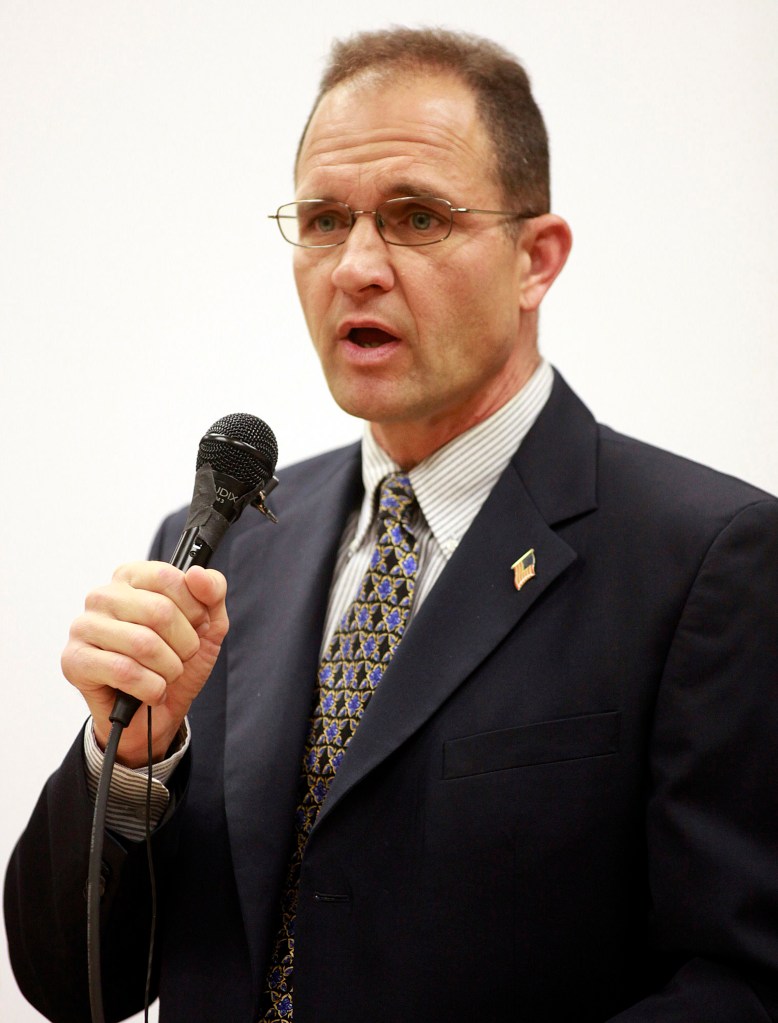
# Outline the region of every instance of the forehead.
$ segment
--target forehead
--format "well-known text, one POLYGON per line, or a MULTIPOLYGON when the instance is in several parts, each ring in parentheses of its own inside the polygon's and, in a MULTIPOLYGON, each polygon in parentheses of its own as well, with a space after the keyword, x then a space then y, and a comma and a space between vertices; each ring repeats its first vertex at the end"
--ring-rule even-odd
POLYGON ((449 183, 451 188, 471 188, 474 179, 494 180, 494 150, 478 112, 473 91, 452 73, 429 73, 419 74, 364 76, 341 83, 324 96, 311 120, 301 149, 297 169, 297 196, 344 198, 333 191, 368 189, 383 195, 404 193, 410 183, 419 191, 434 191, 449 183))

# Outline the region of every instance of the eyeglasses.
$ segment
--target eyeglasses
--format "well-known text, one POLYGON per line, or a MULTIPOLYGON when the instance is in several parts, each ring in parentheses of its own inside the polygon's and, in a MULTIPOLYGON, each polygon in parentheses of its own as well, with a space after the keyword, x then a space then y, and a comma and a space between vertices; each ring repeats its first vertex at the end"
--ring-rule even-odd
POLYGON ((455 207, 445 199, 416 196, 389 199, 373 210, 353 210, 348 204, 322 199, 305 199, 281 205, 269 218, 276 220, 281 233, 285 240, 293 245, 308 248, 326 248, 338 246, 345 242, 358 217, 364 215, 373 215, 379 235, 389 244, 408 247, 434 244, 448 239, 454 224, 454 214, 488 214, 517 219, 530 219, 539 215, 533 212, 502 211, 455 207))

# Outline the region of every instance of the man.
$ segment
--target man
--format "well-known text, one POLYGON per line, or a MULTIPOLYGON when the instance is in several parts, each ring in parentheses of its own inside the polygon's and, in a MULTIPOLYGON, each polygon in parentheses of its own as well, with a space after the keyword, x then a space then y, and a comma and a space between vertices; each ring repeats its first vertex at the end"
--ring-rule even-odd
MULTIPOLYGON (((53 1020, 87 1019, 83 896, 94 767, 108 734, 107 715, 118 687, 154 706, 153 746, 160 776, 154 844, 161 900, 156 967, 163 1020, 444 1021, 761 1021, 778 1018, 778 799, 769 767, 777 725, 778 502, 764 493, 601 428, 537 352, 538 309, 571 248, 569 228, 549 210, 546 136, 522 69, 497 46, 448 33, 396 30, 362 36, 336 47, 297 156, 296 199, 275 214, 294 251, 296 281, 310 332, 336 402, 370 424, 362 444, 288 469, 273 501, 279 526, 246 517, 229 533, 210 570, 183 574, 159 561, 123 566, 108 586, 91 593, 63 657, 64 672, 88 700, 93 722, 48 785, 8 869, 6 908, 14 967, 26 996, 53 1020)), ((109 1017, 120 1018, 142 1005, 148 882, 128 770, 120 778, 105 855, 104 988, 109 1017)), ((129 769, 146 762, 145 719, 139 713, 123 738, 119 755, 129 769)), ((180 514, 164 524, 153 556, 168 557, 182 526, 180 514)))

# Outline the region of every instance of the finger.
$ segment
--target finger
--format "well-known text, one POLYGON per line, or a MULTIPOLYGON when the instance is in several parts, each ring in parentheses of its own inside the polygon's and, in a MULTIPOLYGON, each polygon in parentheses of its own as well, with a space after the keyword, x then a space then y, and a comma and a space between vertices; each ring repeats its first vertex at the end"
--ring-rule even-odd
POLYGON ((208 620, 208 610, 206 605, 194 596, 185 581, 184 572, 164 562, 133 562, 121 566, 114 574, 113 581, 125 584, 139 591, 154 592, 167 597, 176 605, 195 628, 208 620))
MULTIPOLYGON (((154 629, 142 624, 130 623, 99 615, 85 614, 75 620, 71 628, 71 637, 76 642, 95 647, 109 653, 122 654, 170 682, 179 677, 183 671, 182 657, 154 629)), ((193 638, 193 649, 189 656, 200 646, 196 634, 193 638)))
POLYGON ((94 590, 85 598, 86 615, 94 632, 87 639, 97 645, 110 647, 110 643, 104 642, 100 630, 103 625, 107 630, 109 621, 123 622, 149 629, 161 638, 181 660, 187 660, 200 648, 196 629, 209 621, 207 609, 200 603, 190 598, 196 610, 189 609, 195 621, 190 620, 178 604, 166 594, 137 588, 125 582, 113 582, 108 586, 94 590))
POLYGON ((165 678, 147 668, 132 658, 120 653, 108 651, 83 643, 73 642, 68 645, 62 657, 62 669, 68 681, 80 690, 91 706, 104 710, 113 703, 112 690, 119 690, 137 698, 143 703, 157 706, 165 701, 167 686, 165 678))

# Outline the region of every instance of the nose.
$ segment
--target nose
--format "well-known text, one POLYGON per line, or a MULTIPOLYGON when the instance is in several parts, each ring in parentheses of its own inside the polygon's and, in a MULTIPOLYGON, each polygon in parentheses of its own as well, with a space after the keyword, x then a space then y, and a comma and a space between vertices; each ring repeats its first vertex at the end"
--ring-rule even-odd
POLYGON ((374 214, 368 211, 355 211, 355 222, 345 242, 334 251, 337 255, 337 262, 332 273, 332 283, 339 289, 347 293, 354 295, 368 289, 378 288, 382 291, 389 291, 395 284, 395 275, 389 247, 379 233, 374 214))

